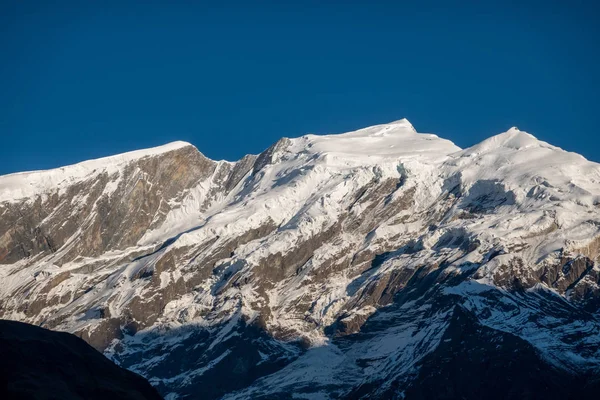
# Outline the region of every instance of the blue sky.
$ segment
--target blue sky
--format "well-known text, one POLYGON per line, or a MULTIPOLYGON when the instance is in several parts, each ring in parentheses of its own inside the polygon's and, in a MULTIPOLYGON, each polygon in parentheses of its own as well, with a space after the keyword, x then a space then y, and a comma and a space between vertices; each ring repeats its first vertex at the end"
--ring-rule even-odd
POLYGON ((282 136, 341 132, 407 117, 420 132, 433 132, 465 148, 514 125, 556 145, 600 162, 600 133, 600 46, 599 7, 593 1, 501 2, 397 2, 387 1, 315 2, 209 2, 64 2, 2 1, 0 7, 0 174, 25 170, 44 169, 177 140, 189 141, 210 158, 234 160, 247 153, 258 153, 282 136))

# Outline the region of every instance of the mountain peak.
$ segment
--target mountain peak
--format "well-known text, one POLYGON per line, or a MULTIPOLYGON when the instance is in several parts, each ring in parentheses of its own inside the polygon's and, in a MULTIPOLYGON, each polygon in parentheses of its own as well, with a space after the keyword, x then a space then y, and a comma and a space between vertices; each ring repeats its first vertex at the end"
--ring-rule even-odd
POLYGON ((456 145, 433 134, 418 133, 407 119, 402 119, 393 122, 366 127, 358 130, 339 134, 317 135, 309 135, 302 138, 302 140, 292 139, 294 152, 308 151, 312 153, 327 153, 350 159, 352 163, 359 163, 368 164, 374 160, 369 161, 368 157, 386 157, 395 159, 404 158, 413 158, 418 157, 422 159, 439 160, 450 154, 461 150, 456 145))
POLYGON ((490 144, 494 144, 498 147, 512 148, 517 150, 529 147, 535 146, 539 146, 541 143, 536 137, 524 131, 519 130, 517 127, 511 127, 510 129, 503 133, 493 136, 487 140, 490 144))
POLYGON ((73 164, 52 169, 17 173, 0 176, 0 202, 4 201, 20 199, 44 192, 51 188, 60 186, 64 182, 74 182, 86 178, 104 171, 115 171, 130 163, 143 158, 157 156, 188 147, 195 147, 188 142, 180 141, 175 141, 163 145, 146 149, 132 151, 110 156, 88 160, 73 164))
POLYGON ((400 126, 411 129, 412 131, 417 132, 416 130, 409 120, 405 118, 402 118, 402 119, 385 124, 386 125, 400 126))
POLYGON ((186 147, 194 147, 191 143, 183 141, 175 141, 162 145, 145 149, 137 150, 132 151, 119 154, 114 156, 104 157, 93 161, 108 160, 114 158, 119 158, 129 160, 150 156, 157 155, 180 149, 186 147))
POLYGON ((546 147, 551 146, 546 143, 539 140, 534 136, 526 132, 520 130, 516 127, 511 127, 509 130, 489 138, 469 148, 464 150, 464 153, 469 155, 487 153, 502 150, 521 150, 536 147, 546 147))

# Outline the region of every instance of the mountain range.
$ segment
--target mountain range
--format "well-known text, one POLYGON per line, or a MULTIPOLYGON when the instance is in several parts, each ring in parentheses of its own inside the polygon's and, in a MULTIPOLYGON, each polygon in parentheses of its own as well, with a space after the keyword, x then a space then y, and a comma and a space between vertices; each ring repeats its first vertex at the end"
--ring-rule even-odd
POLYGON ((553 146, 515 127, 464 150, 436 135, 418 133, 406 119, 342 134, 282 138, 259 155, 248 155, 235 162, 210 160, 189 143, 179 142, 49 170, 0 176, 0 317, 76 334, 121 366, 147 378, 166 399, 479 399, 596 398, 600 388, 600 164, 553 146))

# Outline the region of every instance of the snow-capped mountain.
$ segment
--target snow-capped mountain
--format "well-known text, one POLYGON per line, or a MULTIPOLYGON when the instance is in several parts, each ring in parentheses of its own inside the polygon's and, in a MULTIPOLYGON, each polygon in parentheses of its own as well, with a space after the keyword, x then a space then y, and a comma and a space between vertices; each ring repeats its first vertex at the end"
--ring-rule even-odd
POLYGON ((0 176, 0 317, 32 323, 77 334, 121 365, 148 378, 167 398, 320 398, 549 398, 584 397, 600 390, 600 165, 553 146, 515 128, 463 150, 433 134, 419 134, 406 119, 343 134, 282 139, 258 156, 249 155, 236 162, 212 161, 184 141, 51 170, 0 176))

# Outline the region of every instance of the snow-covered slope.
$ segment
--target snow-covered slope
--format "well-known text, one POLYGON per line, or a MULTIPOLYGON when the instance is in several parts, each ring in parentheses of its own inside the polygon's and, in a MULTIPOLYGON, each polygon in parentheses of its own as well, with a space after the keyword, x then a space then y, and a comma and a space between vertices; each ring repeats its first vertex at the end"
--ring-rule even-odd
POLYGON ((189 144, 181 142, 53 170, 0 176, 0 316, 76 333, 121 364, 149 378, 167 397, 252 398, 296 392, 312 398, 424 396, 418 384, 432 378, 427 366, 463 345, 456 331, 470 335, 473 354, 503 355, 518 351, 546 377, 597 374, 600 361, 599 285, 600 217, 600 165, 550 145, 514 128, 465 150, 435 135, 418 133, 406 119, 338 135, 308 135, 293 139, 283 138, 258 156, 247 156, 235 163, 210 161, 189 144), (506 345, 487 346, 495 340, 506 345))
POLYGON ((58 188, 66 188, 74 183, 93 178, 103 173, 112 173, 117 172, 129 164, 144 157, 153 157, 188 146, 193 146, 186 142, 179 141, 144 150, 140 150, 83 162, 73 165, 51 170, 19 173, 11 174, 0 177, 0 202, 15 202, 24 198, 34 198, 48 193, 58 188))

